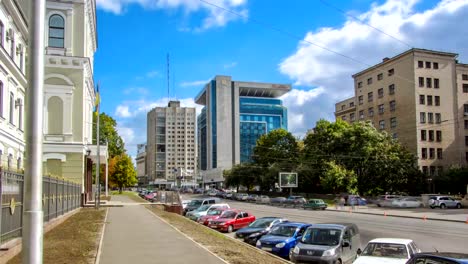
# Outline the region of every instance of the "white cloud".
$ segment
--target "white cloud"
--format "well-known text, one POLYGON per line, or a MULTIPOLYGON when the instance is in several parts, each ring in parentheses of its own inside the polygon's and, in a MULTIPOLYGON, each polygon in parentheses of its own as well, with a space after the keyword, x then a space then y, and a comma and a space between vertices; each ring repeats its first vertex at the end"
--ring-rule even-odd
POLYGON ((230 62, 232 63, 225 64, 223 65, 224 69, 229 69, 237 66, 237 62, 230 62))
POLYGON ((187 81, 180 83, 180 86, 183 87, 190 87, 199 86, 203 86, 209 82, 209 80, 199 80, 195 81, 187 81))
MULTIPOLYGON (((305 133, 307 129, 315 126, 315 122, 320 118, 333 119, 334 105, 337 101, 353 96, 353 80, 351 75, 379 62, 385 57, 391 57, 408 49, 406 45, 352 18, 348 19, 342 26, 334 28, 321 28, 307 33, 303 41, 299 43, 296 51, 280 63, 279 68, 282 73, 288 76, 298 85, 309 87, 320 87, 320 94, 314 88, 301 94, 293 91, 285 97, 285 103, 289 108, 289 118, 290 130, 296 133, 305 133), (359 63, 311 44, 311 42, 349 57, 364 63, 359 63)), ((374 3, 367 12, 355 15, 363 21, 415 47, 453 52, 461 54, 459 58, 464 63, 468 58, 468 46, 463 43, 468 43, 468 28, 460 25, 468 25, 468 0, 442 0, 436 5, 427 10, 415 11, 415 6, 420 0, 388 0, 380 5, 374 3)))
POLYGON ((246 19, 248 15, 248 11, 246 8, 247 0, 210 0, 206 1, 196 0, 97 0, 97 6, 102 9, 117 14, 121 14, 128 5, 137 4, 147 9, 168 9, 172 10, 176 9, 180 9, 187 14, 203 11, 207 15, 202 21, 200 25, 194 28, 185 27, 181 27, 181 29, 188 29, 198 31, 202 31, 210 28, 223 27, 229 22, 241 19, 242 18, 246 19), (220 8, 222 8, 233 11, 243 16, 241 17, 226 11, 220 8))
POLYGON ((146 77, 151 78, 158 77, 162 75, 158 72, 159 71, 154 70, 149 72, 146 74, 146 77))
MULTIPOLYGON (((126 149, 127 149, 130 155, 135 156, 136 154, 137 145, 146 142, 146 137, 147 131, 146 127, 147 123, 147 113, 152 109, 158 106, 163 107, 167 106, 168 102, 168 98, 162 98, 155 101, 140 100, 128 101, 123 102, 116 107, 115 114, 118 125, 118 130, 119 134, 124 140, 126 149)), ((198 115, 203 107, 203 106, 195 104, 193 97, 192 98, 179 99, 182 107, 195 107, 198 115)))
POLYGON ((128 95, 133 94, 137 93, 136 94, 144 96, 149 94, 149 90, 147 88, 141 87, 132 87, 123 90, 123 94, 128 95))

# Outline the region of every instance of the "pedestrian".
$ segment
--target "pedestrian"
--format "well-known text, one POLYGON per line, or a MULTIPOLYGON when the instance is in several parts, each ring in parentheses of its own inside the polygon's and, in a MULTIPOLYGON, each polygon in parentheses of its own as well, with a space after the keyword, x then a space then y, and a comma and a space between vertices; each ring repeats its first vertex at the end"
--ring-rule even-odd
POLYGON ((344 197, 341 197, 340 200, 340 210, 343 210, 344 209, 345 201, 344 197))
POLYGON ((349 202, 351 206, 351 209, 354 210, 355 208, 356 199, 357 198, 354 197, 350 198, 350 202, 349 202))

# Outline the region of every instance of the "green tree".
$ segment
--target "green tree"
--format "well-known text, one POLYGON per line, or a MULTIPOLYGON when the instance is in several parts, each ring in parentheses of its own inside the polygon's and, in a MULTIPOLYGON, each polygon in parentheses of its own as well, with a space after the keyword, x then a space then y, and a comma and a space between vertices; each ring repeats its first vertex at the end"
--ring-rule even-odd
POLYGON ((133 186, 137 183, 136 173, 131 158, 127 154, 123 154, 116 157, 115 165, 113 169, 114 170, 112 175, 110 175, 110 179, 113 183, 117 185, 121 194, 123 188, 133 186))
POLYGON ((354 171, 346 169, 344 166, 337 164, 333 161, 325 163, 326 168, 324 174, 320 177, 323 187, 327 190, 331 191, 334 193, 339 193, 344 192, 355 193, 356 191, 357 178, 354 171))
MULTIPOLYGON (((99 127, 100 135, 100 144, 105 145, 108 141, 108 152, 110 157, 114 157, 125 153, 124 141, 119 135, 116 128, 117 124, 116 120, 109 116, 105 113, 100 113, 100 129, 99 127)), ((96 126, 93 125, 93 144, 97 144, 96 130, 96 126)), ((97 123, 97 114, 98 113, 94 112, 93 117, 93 124, 97 123)))
POLYGON ((453 167, 448 170, 441 175, 434 177, 433 181, 435 192, 439 193, 464 194, 467 192, 468 182, 468 167, 453 167))

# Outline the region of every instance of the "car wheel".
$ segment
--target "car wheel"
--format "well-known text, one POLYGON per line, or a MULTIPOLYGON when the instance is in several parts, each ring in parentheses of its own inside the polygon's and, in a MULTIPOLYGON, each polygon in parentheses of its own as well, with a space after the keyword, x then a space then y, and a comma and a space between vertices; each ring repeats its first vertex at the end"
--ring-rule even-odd
POLYGON ((459 202, 456 206, 457 209, 460 209, 462 207, 460 203, 459 202))
POLYGON ((381 207, 381 204, 377 204, 378 207, 381 207))
POLYGON ((231 225, 229 226, 228 227, 227 232, 229 233, 233 232, 233 226, 231 225))
POLYGON ((342 264, 342 262, 339 258, 335 263, 336 264, 342 264))
POLYGON ((443 209, 447 208, 446 207, 446 205, 444 204, 440 204, 440 208, 443 209))
POLYGON ((432 209, 436 208, 434 206, 430 206, 431 210, 432 209))
POLYGON ((322 208, 322 210, 325 210, 327 208, 322 208))

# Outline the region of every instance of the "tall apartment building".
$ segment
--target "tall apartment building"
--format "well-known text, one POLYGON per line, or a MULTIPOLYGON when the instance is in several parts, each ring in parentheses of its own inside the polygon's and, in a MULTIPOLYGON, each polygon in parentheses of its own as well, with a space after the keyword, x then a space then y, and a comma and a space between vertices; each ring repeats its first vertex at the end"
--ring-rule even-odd
POLYGON ((204 183, 209 184, 219 184, 224 181, 223 170, 229 169, 236 164, 251 161, 252 152, 258 138, 272 130, 282 128, 287 129, 287 109, 282 105, 282 101, 278 98, 291 90, 291 85, 279 84, 233 81, 230 76, 216 76, 213 80, 206 84, 204 88, 195 99, 196 104, 204 105, 201 114, 197 117, 199 156, 198 161, 204 183))
POLYGON ((147 115, 147 171, 150 183, 169 186, 176 183, 180 175, 185 175, 181 182, 191 182, 196 169, 196 152, 195 131, 196 109, 192 107, 181 107, 179 101, 170 101, 167 107, 157 107, 151 110, 147 115))
POLYGON ((369 120, 377 128, 388 133, 397 139, 418 157, 418 165, 425 174, 433 176, 453 165, 466 165, 468 160, 468 65, 458 63, 457 58, 459 54, 421 49, 412 49, 390 58, 386 58, 380 63, 353 75, 355 88, 355 96, 335 104, 335 117, 350 122, 369 120))
POLYGON ((137 147, 137 152, 136 161, 137 167, 136 165, 137 171, 137 176, 139 185, 144 185, 148 184, 147 179, 147 145, 145 144, 138 144, 137 147))
POLYGON ((11 0, 0 1, 0 166, 9 170, 22 170, 23 164, 25 147, 24 130, 24 106, 25 90, 27 86, 26 67, 25 62, 28 38, 28 31, 26 18, 26 12, 29 4, 25 1, 11 0))

